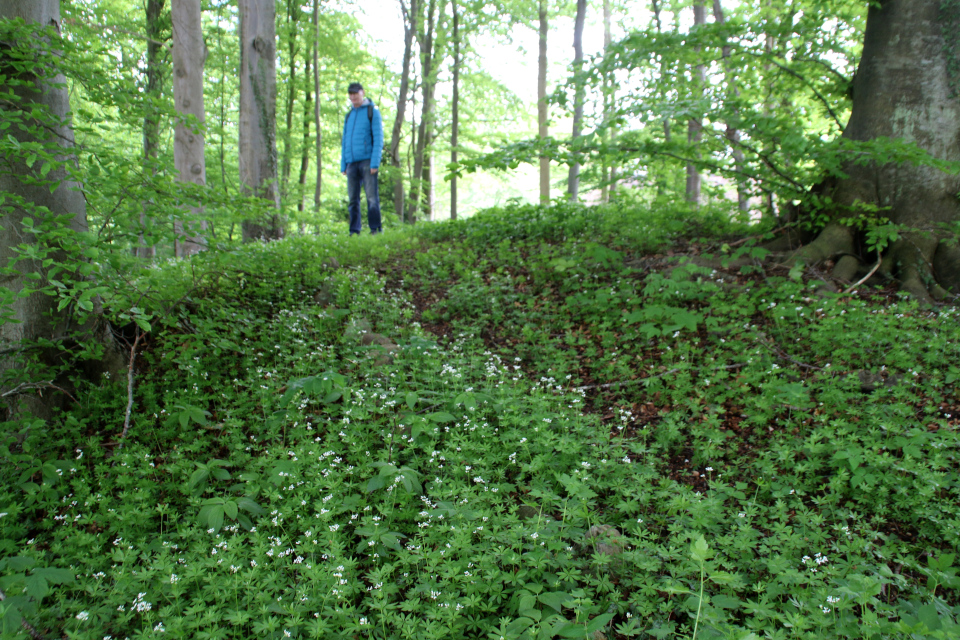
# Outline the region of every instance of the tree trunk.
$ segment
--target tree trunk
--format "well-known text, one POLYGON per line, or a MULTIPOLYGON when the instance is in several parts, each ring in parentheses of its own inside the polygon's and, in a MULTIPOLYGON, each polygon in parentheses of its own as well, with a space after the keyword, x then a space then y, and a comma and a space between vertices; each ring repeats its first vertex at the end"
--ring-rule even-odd
MULTIPOLYGON (((582 38, 587 4, 585 0, 577 0, 577 5, 573 45, 575 54, 573 64, 575 92, 572 136, 572 140, 576 145, 576 140, 581 136, 585 96, 585 89, 582 76, 583 64, 583 51, 582 38)), ((575 161, 570 165, 568 177, 568 193, 571 202, 577 202, 579 194, 580 170, 580 163, 575 161)))
MULTIPOLYGON (((545 141, 549 135, 548 126, 547 83, 547 49, 549 25, 548 23, 547 0, 539 0, 538 14, 539 24, 538 84, 538 136, 541 141, 545 141)), ((550 158, 543 155, 540 158, 540 202, 545 205, 550 203, 550 158)))
POLYGON ((279 197, 277 181, 276 118, 276 50, 275 5, 273 0, 239 0, 241 61, 240 68, 239 158, 240 178, 245 194, 258 196, 264 200, 266 212, 254 219, 243 221, 243 240, 247 242, 260 238, 269 240, 282 238, 284 234, 284 223, 279 210, 279 197))
POLYGON ((292 164, 292 135, 297 87, 296 80, 297 35, 299 27, 298 23, 299 7, 298 0, 287 0, 287 39, 289 63, 288 69, 286 111, 285 116, 284 146, 281 166, 280 199, 286 206, 289 190, 289 180, 292 164))
POLYGON ((313 76, 316 89, 316 99, 314 105, 314 123, 316 131, 316 181, 314 197, 314 211, 320 211, 322 196, 322 140, 321 117, 321 107, 319 87, 319 43, 320 39, 319 28, 319 0, 314 0, 312 21, 313 33, 313 76))
MULTIPOLYGON (((941 0, 888 0, 869 8, 863 53, 854 81, 852 114, 843 136, 852 141, 867 141, 882 137, 897 138, 917 145, 937 160, 960 162, 960 101, 957 96, 960 79, 952 69, 951 46, 960 24, 960 7, 941 12, 941 0)), ((960 178, 933 167, 907 163, 850 163, 843 169, 847 177, 838 181, 832 192, 834 221, 811 243, 797 254, 809 261, 855 252, 855 230, 842 225, 842 219, 860 215, 873 216, 872 207, 881 207, 880 214, 894 223, 909 227, 883 256, 883 261, 900 280, 903 289, 924 300, 950 293, 960 293, 960 251, 941 228, 960 221, 960 178)))
MULTIPOLYGON (((731 145, 731 151, 738 174, 737 180, 738 210, 745 213, 748 208, 748 196, 746 183, 742 177, 745 173, 745 159, 743 151, 740 145, 740 133, 738 129, 728 123, 726 127, 725 134, 731 145)), ((728 89, 728 95, 732 98, 734 119, 739 119, 739 109, 736 104, 739 100, 740 92, 736 82, 736 70, 731 63, 731 47, 725 43, 722 52, 723 65, 728 89)), ((720 0, 713 0, 713 14, 716 22, 722 26, 725 22, 725 18, 720 0)))
MULTIPOLYGON (((165 0, 147 0, 145 7, 147 42, 147 62, 145 96, 145 109, 143 133, 143 148, 146 172, 155 175, 157 166, 159 150, 160 116, 157 108, 163 81, 163 72, 160 58, 162 52, 160 19, 164 10, 165 0)), ((149 212, 150 203, 144 202, 140 217, 140 228, 138 234, 138 246, 133 248, 134 255, 143 259, 151 259, 155 257, 156 251, 153 241, 148 242, 146 237, 151 224, 149 212)))
MULTIPOLYGON (((204 130, 205 116, 203 87, 205 62, 207 54, 201 27, 201 11, 200 0, 172 0, 171 10, 173 30, 174 99, 178 115, 174 138, 174 162, 179 182, 206 185, 204 146, 204 130)), ((206 223, 201 220, 202 213, 200 208, 192 207, 188 216, 190 223, 198 228, 185 232, 181 220, 175 221, 175 256, 180 257, 196 253, 204 248, 206 223)))
MULTIPOLYGON (((695 162, 688 162, 686 168, 686 200, 695 206, 699 207, 701 199, 701 176, 698 167, 695 162)), ((691 155, 695 157, 699 155, 699 146, 702 139, 703 124, 700 116, 688 118, 688 139, 691 155)), ((705 65, 701 62, 695 66, 695 74, 693 80, 694 88, 691 93, 699 100, 702 96, 703 89, 706 82, 705 65)), ((694 30, 705 24, 705 7, 702 0, 695 0, 693 5, 694 21, 694 30)), ((701 47, 697 46, 695 49, 698 59, 701 52, 701 47)))
MULTIPOLYGON (((453 87, 451 133, 451 163, 455 165, 458 161, 459 111, 460 54, 461 46, 459 25, 458 0, 452 0, 453 24, 453 43, 454 47, 453 64, 453 87)), ((450 220, 457 220, 457 176, 454 171, 450 181, 450 220)))
POLYGON ((404 18, 404 49, 400 87, 398 97, 396 116, 393 126, 389 156, 390 163, 396 170, 396 175, 394 183, 394 199, 395 211, 400 222, 405 222, 404 208, 405 200, 405 192, 403 184, 403 174, 401 167, 400 149, 402 129, 404 123, 409 87, 410 70, 412 57, 413 40, 417 32, 416 19, 419 11, 418 0, 410 0, 409 6, 401 0, 401 8, 404 18))
MULTIPOLYGON (((59 161, 51 168, 46 160, 31 161, 29 167, 21 155, 7 155, 0 167, 0 193, 9 194, 0 214, 0 264, 11 267, 2 276, 0 283, 13 297, 2 301, 0 328, 0 390, 6 391, 21 384, 38 382, 27 377, 33 374, 36 364, 63 366, 56 361, 65 356, 55 347, 38 347, 36 341, 59 343, 68 338, 87 339, 91 333, 89 327, 75 327, 67 311, 59 310, 56 296, 37 291, 44 281, 47 270, 44 259, 71 264, 72 258, 30 230, 46 227, 55 215, 64 220, 52 224, 82 234, 87 228, 84 197, 78 184, 69 181, 66 169, 60 162, 72 163, 74 140, 69 121, 70 105, 64 76, 47 66, 47 75, 40 77, 12 71, 9 67, 4 71, 11 82, 0 87, 11 96, 2 109, 4 122, 20 122, 23 126, 10 126, 4 134, 25 146, 40 144, 59 161), (21 259, 21 245, 33 250, 38 244, 37 257, 21 259)), ((59 29, 61 24, 59 0, 3 0, 0 4, 0 19, 21 18, 29 25, 59 29)), ((2 401, 11 413, 26 411, 46 418, 62 398, 49 391, 45 395, 12 394, 2 401)), ((50 46, 44 39, 37 38, 27 42, 4 42, 4 48, 27 48, 50 46)), ((80 276, 61 271, 56 277, 62 280, 80 276)))
MULTIPOLYGON (((603 133, 604 141, 609 144, 613 138, 612 119, 615 102, 615 79, 612 73, 603 78, 603 119, 605 126, 603 133)), ((601 172, 601 202, 606 203, 610 202, 610 195, 615 189, 615 169, 605 155, 601 172)), ((604 50, 605 58, 609 53, 612 43, 612 19, 611 0, 603 0, 604 50)))
MULTIPOLYGON (((312 64, 311 57, 305 57, 306 65, 304 78, 307 87, 304 105, 301 161, 298 182, 298 191, 297 210, 302 213, 305 209, 305 194, 307 174, 309 167, 310 145, 310 133, 311 121, 314 117, 313 90, 317 84, 309 84, 314 81, 311 77, 312 64)), ((306 224, 301 215, 301 225, 306 224)))
POLYGON ((437 9, 437 0, 430 0, 427 6, 426 27, 421 40, 422 94, 421 115, 414 159, 414 179, 411 188, 411 201, 409 222, 416 223, 419 208, 424 204, 424 183, 427 147, 431 139, 431 130, 433 125, 434 93, 436 82, 434 65, 435 61, 435 28, 437 9))

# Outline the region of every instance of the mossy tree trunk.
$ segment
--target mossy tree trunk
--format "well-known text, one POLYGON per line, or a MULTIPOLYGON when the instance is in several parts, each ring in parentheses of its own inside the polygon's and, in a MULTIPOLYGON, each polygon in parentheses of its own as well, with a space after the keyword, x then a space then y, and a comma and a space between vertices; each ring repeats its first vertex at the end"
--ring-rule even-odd
MULTIPOLYGON (((45 75, 27 75, 4 62, 7 52, 17 49, 29 52, 53 44, 41 37, 25 42, 4 42, 0 47, 0 75, 11 81, 0 89, 12 95, 0 109, 0 119, 14 124, 5 133, 15 145, 6 144, 0 156, 0 193, 7 194, 0 212, 0 265, 6 268, 0 272, 0 379, 0 404, 12 412, 26 411, 46 417, 64 398, 48 388, 51 382, 62 388, 66 381, 47 377, 72 369, 66 361, 69 349, 59 347, 81 340, 109 340, 107 325, 78 324, 68 308, 59 310, 57 298, 39 290, 51 263, 71 264, 74 259, 42 237, 43 229, 54 224, 79 233, 87 231, 85 200, 79 185, 68 177, 67 166, 74 162, 69 95, 64 76, 49 66, 43 67, 45 75), (18 147, 39 144, 57 160, 27 161, 18 147), (21 259, 22 247, 37 248, 37 258, 21 259)), ((61 30, 60 0, 0 0, 0 19, 23 19, 28 25, 61 30)), ((64 281, 80 275, 61 272, 56 277, 64 281)), ((91 373, 103 369, 91 366, 91 373)))
POLYGON ((246 194, 260 196, 265 202, 265 213, 243 223, 243 239, 247 242, 257 239, 274 240, 284 236, 284 224, 279 207, 278 166, 276 139, 276 43, 275 4, 273 0, 239 0, 241 64, 240 75, 239 152, 240 180, 246 194))
MULTIPOLYGON (((955 0, 884 0, 869 9, 863 54, 854 82, 852 114, 843 136, 853 141, 866 141, 884 137, 901 139, 915 144, 940 161, 960 162, 960 101, 955 88, 960 87, 960 70, 955 66, 960 45, 960 3, 955 0)), ((909 229, 882 254, 884 269, 899 279, 902 288, 922 299, 960 293, 960 251, 945 227, 960 222, 960 178, 931 166, 911 163, 849 163, 845 168, 846 177, 837 181, 829 191, 832 220, 816 239, 796 254, 810 262, 839 257, 833 276, 851 280, 857 273, 857 259, 874 264, 878 257, 858 254, 861 239, 855 228, 844 223, 850 218, 878 208, 879 215, 909 229)))

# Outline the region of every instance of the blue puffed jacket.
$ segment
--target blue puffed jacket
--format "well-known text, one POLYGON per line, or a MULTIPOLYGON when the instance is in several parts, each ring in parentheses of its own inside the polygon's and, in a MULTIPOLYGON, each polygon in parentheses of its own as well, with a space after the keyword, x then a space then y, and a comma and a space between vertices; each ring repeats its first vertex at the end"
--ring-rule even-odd
POLYGON ((342 139, 341 172, 345 171, 348 163, 370 159, 370 169, 378 169, 380 165, 382 152, 384 146, 382 119, 380 112, 369 99, 365 99, 361 107, 351 108, 345 119, 342 139), (373 112, 372 119, 368 118, 368 105, 373 105, 373 112))

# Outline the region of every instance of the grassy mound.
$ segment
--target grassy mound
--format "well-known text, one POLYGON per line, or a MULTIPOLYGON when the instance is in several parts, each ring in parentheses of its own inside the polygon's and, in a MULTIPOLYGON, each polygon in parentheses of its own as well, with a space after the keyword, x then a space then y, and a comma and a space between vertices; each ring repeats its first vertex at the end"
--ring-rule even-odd
POLYGON ((23 620, 42 633, 87 639, 134 637, 237 638, 724 638, 957 637, 956 555, 959 523, 957 315, 954 309, 927 310, 882 291, 830 297, 790 270, 706 270, 683 263, 681 253, 737 254, 729 245, 680 235, 694 223, 706 237, 730 231, 715 219, 627 209, 509 207, 464 220, 371 238, 296 239, 173 263, 150 275, 161 299, 182 300, 141 344, 129 436, 121 439, 127 407, 127 380, 109 380, 82 390, 76 407, 50 424, 6 423, 0 455, 0 562, 4 637, 26 636, 23 620))

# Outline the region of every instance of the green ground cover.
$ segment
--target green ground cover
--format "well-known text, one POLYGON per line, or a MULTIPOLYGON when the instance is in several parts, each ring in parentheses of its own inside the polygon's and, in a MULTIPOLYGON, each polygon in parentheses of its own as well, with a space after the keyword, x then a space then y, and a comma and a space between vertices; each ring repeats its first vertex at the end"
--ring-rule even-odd
POLYGON ((121 439, 127 405, 127 379, 113 379, 82 389, 72 410, 49 423, 5 423, 0 451, 0 608, 4 638, 26 637, 22 619, 49 638, 326 638, 954 638, 960 633, 956 549, 960 529, 958 320, 955 308, 926 309, 883 290, 828 295, 790 269, 711 269, 680 263, 680 254, 734 255, 758 250, 716 239, 732 230, 716 218, 634 210, 514 207, 374 238, 298 238, 164 265, 140 276, 154 300, 181 300, 141 343, 129 435, 121 439))

